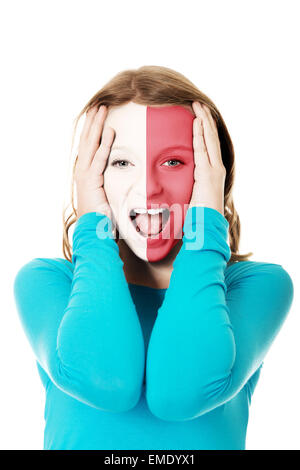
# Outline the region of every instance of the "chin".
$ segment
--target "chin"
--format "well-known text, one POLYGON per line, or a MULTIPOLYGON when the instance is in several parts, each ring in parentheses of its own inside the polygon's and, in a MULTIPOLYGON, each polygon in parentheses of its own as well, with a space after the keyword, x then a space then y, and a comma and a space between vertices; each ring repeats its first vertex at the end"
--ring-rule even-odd
MULTIPOLYGON (((158 262, 166 258, 170 253, 173 250, 177 251, 179 247, 178 243, 182 238, 170 238, 163 237, 162 231, 158 234, 152 237, 147 237, 137 232, 133 226, 129 225, 129 232, 125 232, 118 224, 117 229, 117 237, 118 239, 117 243, 121 240, 134 255, 141 260, 153 263, 158 262), (122 238, 118 238, 120 233, 122 238)), ((125 229, 128 228, 124 225, 125 229)), ((182 237, 182 230, 181 235, 182 237)))
POLYGON ((179 249, 178 241, 179 243, 180 239, 173 239, 164 242, 155 246, 155 245, 149 245, 147 248, 147 260, 150 262, 157 262, 167 257, 173 250, 177 251, 176 245, 179 249))

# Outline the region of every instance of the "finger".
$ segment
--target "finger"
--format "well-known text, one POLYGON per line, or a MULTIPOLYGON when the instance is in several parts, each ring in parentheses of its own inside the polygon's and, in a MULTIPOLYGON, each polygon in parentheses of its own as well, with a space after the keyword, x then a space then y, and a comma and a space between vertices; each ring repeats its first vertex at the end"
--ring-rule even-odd
POLYGON ((216 134, 218 133, 216 123, 213 117, 212 116, 211 112, 207 105, 202 104, 201 106, 205 113, 209 121, 212 128, 216 133, 216 134))
POLYGON ((207 105, 201 104, 197 101, 196 101, 192 103, 194 104, 193 108, 197 116, 201 116, 204 119, 208 119, 213 131, 214 130, 217 134, 217 127, 214 118, 213 118, 209 109, 207 105))
POLYGON ((204 138, 204 134, 201 119, 200 117, 194 119, 193 124, 193 139, 194 157, 196 166, 199 165, 205 165, 210 164, 210 160, 206 145, 204 138))
POLYGON ((212 129, 209 123, 208 119, 207 117, 205 121, 204 119, 204 137, 211 164, 213 166, 217 166, 221 164, 222 164, 221 152, 219 139, 215 132, 212 129))
POLYGON ((94 156, 91 166, 95 172, 100 175, 104 172, 111 149, 115 134, 114 129, 108 126, 104 130, 102 136, 101 143, 99 147, 94 156))
POLYGON ((95 105, 86 112, 85 122, 84 123, 81 134, 80 139, 80 140, 84 140, 87 139, 90 128, 94 118, 97 112, 97 106, 95 105))
POLYGON ((88 141, 91 143, 95 143, 96 138, 98 142, 98 146, 99 145, 100 139, 102 132, 103 124, 106 117, 107 113, 108 110, 106 106, 103 105, 99 107, 99 108, 95 115, 90 128, 88 135, 88 141))
POLYGON ((199 117, 200 115, 203 120, 204 139, 209 156, 209 159, 212 166, 216 166, 223 165, 221 154, 220 141, 219 142, 218 132, 216 126, 216 124, 212 124, 213 119, 211 115, 210 111, 206 105, 201 105, 197 101, 195 108, 199 117))
MULTIPOLYGON (((220 144, 217 127, 216 123, 211 114, 210 109, 205 105, 201 105, 207 118, 206 122, 211 124, 207 126, 207 136, 206 141, 211 162, 213 166, 223 165, 221 150, 220 144)), ((206 137, 206 131, 205 134, 206 137)))
POLYGON ((105 118, 107 114, 107 109, 105 106, 98 109, 94 117, 88 133, 87 139, 80 143, 82 157, 81 158, 81 165, 87 168, 91 165, 92 161, 97 150, 99 146, 103 128, 105 118))

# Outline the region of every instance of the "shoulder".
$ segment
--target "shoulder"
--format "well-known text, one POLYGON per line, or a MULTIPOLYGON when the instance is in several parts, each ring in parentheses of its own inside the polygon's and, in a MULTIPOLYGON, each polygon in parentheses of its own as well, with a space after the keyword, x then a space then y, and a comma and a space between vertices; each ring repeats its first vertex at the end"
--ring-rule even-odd
POLYGON ((41 280, 47 276, 56 275, 62 276, 71 280, 72 280, 73 276, 73 264, 67 260, 62 258, 34 258, 21 266, 21 267, 17 272, 14 279, 14 287, 16 288, 20 283, 29 282, 30 279, 35 280, 41 280))
POLYGON ((293 282, 290 275, 282 265, 273 263, 254 261, 242 261, 228 264, 225 270, 225 277, 227 285, 229 285, 242 279, 248 278, 257 279, 262 281, 263 279, 285 284, 288 286, 293 287, 293 282))
POLYGON ((294 294, 294 288, 292 279, 290 275, 282 265, 273 263, 253 261, 241 261, 226 265, 225 271, 225 280, 226 286, 229 291, 239 290, 247 295, 257 293, 261 299, 267 300, 271 298, 279 303, 284 303, 288 309, 292 302, 294 294))
POLYGON ((18 313, 24 328, 28 335, 31 341, 35 341, 34 337, 41 324, 46 325, 49 312, 55 313, 55 308, 60 309, 61 305, 65 305, 69 296, 73 277, 71 267, 69 262, 61 258, 34 258, 22 265, 16 274, 13 283, 13 293, 18 313))

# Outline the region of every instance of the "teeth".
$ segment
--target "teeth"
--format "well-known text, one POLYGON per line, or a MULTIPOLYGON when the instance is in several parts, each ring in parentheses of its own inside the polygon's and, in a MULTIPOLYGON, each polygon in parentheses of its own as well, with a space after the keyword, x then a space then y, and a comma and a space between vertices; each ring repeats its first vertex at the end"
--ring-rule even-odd
POLYGON ((154 215, 160 213, 162 213, 164 209, 160 208, 161 209, 149 209, 148 212, 150 215, 154 215))
POLYGON ((141 214, 147 213, 147 210, 145 209, 133 209, 133 212, 141 214))
POLYGON ((139 214, 143 214, 147 213, 151 215, 155 215, 159 213, 163 213, 162 212, 167 209, 161 208, 157 209, 148 209, 150 210, 142 209, 134 209, 130 212, 132 213, 139 214))

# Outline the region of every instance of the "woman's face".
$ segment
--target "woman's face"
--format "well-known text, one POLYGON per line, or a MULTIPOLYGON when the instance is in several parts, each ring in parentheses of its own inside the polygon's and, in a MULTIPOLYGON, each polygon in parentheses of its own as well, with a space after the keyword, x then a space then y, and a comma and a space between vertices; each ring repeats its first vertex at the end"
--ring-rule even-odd
POLYGON ((104 189, 115 219, 120 236, 137 256, 146 261, 155 262, 164 258, 182 237, 182 229, 192 192, 194 180, 193 135, 193 121, 195 116, 191 108, 180 106, 147 106, 130 102, 124 105, 109 107, 104 127, 109 126, 115 130, 115 137, 104 174, 104 189), (148 214, 148 209, 160 209, 160 213, 148 214))

